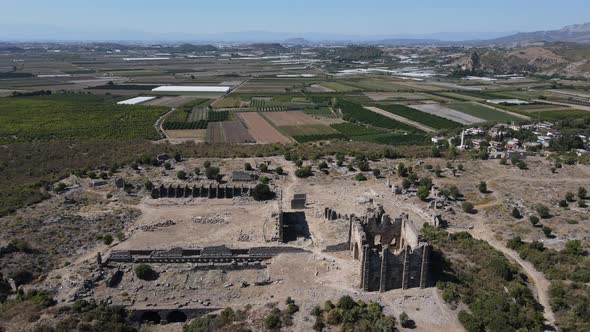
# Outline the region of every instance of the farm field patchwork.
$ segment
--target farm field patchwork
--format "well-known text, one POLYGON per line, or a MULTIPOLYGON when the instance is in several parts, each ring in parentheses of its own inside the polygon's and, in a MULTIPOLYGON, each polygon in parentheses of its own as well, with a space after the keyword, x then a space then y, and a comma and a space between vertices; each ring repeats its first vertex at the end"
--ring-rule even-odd
POLYGON ((339 82, 323 82, 316 85, 326 88, 330 90, 332 90, 332 92, 348 92, 361 90, 358 88, 345 83, 339 82))
POLYGON ((527 111, 526 115, 534 119, 538 119, 544 121, 558 121, 563 120, 569 118, 577 118, 586 117, 590 115, 589 111, 578 110, 574 110, 568 109, 569 110, 555 111, 528 112, 527 111))
POLYGON ((292 141, 286 137, 269 124, 260 114, 252 112, 248 113, 239 113, 238 116, 244 124, 252 137, 259 143, 265 144, 276 143, 289 143, 292 141))
POLYGON ((338 106, 341 110, 344 116, 344 120, 351 120, 382 128, 412 132, 418 132, 422 131, 409 125, 363 108, 364 106, 340 99, 338 101, 338 106))

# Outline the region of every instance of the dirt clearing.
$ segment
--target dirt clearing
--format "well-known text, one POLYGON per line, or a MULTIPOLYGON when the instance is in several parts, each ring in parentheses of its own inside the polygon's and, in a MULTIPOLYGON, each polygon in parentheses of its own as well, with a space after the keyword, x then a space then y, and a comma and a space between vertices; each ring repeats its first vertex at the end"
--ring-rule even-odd
POLYGON ((262 144, 281 143, 289 143, 292 141, 283 135, 279 132, 273 127, 263 118, 257 113, 241 113, 238 115, 247 128, 249 133, 257 142, 262 144))

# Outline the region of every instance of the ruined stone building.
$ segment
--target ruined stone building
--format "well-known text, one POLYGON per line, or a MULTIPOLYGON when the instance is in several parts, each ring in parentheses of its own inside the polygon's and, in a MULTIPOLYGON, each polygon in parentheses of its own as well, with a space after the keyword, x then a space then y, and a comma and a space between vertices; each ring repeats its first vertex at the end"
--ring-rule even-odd
POLYGON ((382 206, 369 208, 367 214, 362 217, 349 216, 349 237, 348 244, 354 258, 361 262, 361 288, 365 291, 378 291, 382 292, 400 288, 405 289, 417 287, 424 288, 429 286, 429 271, 430 247, 428 243, 422 242, 415 226, 407 214, 401 214, 399 218, 392 219, 384 210, 382 206))

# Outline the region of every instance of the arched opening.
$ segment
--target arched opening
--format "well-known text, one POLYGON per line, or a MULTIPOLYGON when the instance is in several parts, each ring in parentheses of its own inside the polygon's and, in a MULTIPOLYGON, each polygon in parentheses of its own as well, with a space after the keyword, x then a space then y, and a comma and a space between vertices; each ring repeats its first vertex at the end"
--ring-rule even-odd
POLYGON ((353 255, 354 259, 358 260, 359 258, 359 250, 358 245, 356 242, 354 245, 353 251, 353 255))
POLYGON ((147 323, 160 324, 161 320, 161 318, 158 312, 152 311, 147 311, 143 313, 141 317, 141 323, 147 323))
POLYGON ((185 322, 187 321, 187 317, 185 313, 181 311, 176 310, 171 312, 167 315, 167 319, 168 323, 174 323, 185 322))

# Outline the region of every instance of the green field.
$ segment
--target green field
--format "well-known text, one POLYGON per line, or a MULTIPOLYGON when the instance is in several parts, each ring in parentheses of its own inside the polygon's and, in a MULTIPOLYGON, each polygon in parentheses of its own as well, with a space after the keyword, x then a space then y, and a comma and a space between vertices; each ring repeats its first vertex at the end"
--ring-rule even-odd
POLYGON ((75 140, 126 139, 156 139, 160 137, 154 126, 157 119, 169 109, 161 107, 150 107, 135 105, 116 105, 112 97, 74 94, 61 94, 48 96, 8 98, 0 98, 0 143, 8 143, 58 139, 75 140))
POLYGON ((563 120, 569 118, 575 118, 590 117, 590 111, 574 110, 564 110, 562 111, 552 111, 530 112, 526 112, 522 113, 534 119, 539 119, 545 121, 558 121, 563 120))
POLYGON ((447 107, 454 110, 488 121, 517 121, 522 120, 515 116, 502 112, 494 110, 493 109, 467 102, 463 103, 453 103, 445 105, 447 107))
POLYGON ((333 90, 337 92, 348 92, 361 90, 359 88, 346 84, 338 82, 323 82, 318 85, 320 85, 329 89, 333 90))
POLYGON ((402 105, 385 105, 381 104, 377 106, 378 108, 403 117, 407 119, 412 120, 430 127, 436 129, 447 129, 458 128, 462 127, 462 124, 453 121, 434 115, 430 114, 402 105))
POLYGON ((427 145, 431 143, 428 137, 424 135, 414 134, 410 134, 406 135, 393 133, 386 133, 382 134, 361 136, 352 137, 351 139, 355 141, 362 141, 380 144, 389 145, 427 145))
POLYGON ((338 108, 340 108, 344 116, 344 120, 368 124, 372 126, 395 130, 401 130, 409 132, 422 132, 418 129, 413 127, 368 110, 364 109, 361 105, 340 99, 338 101, 338 108))
POLYGON ((337 124, 332 124, 331 127, 335 129, 341 133, 349 137, 360 136, 371 135, 375 135, 384 133, 384 130, 355 124, 349 123, 339 123, 337 124))
POLYGON ((304 113, 308 115, 321 117, 328 118, 336 118, 335 114, 334 114, 330 108, 326 107, 319 107, 321 108, 313 109, 303 109, 304 113))

